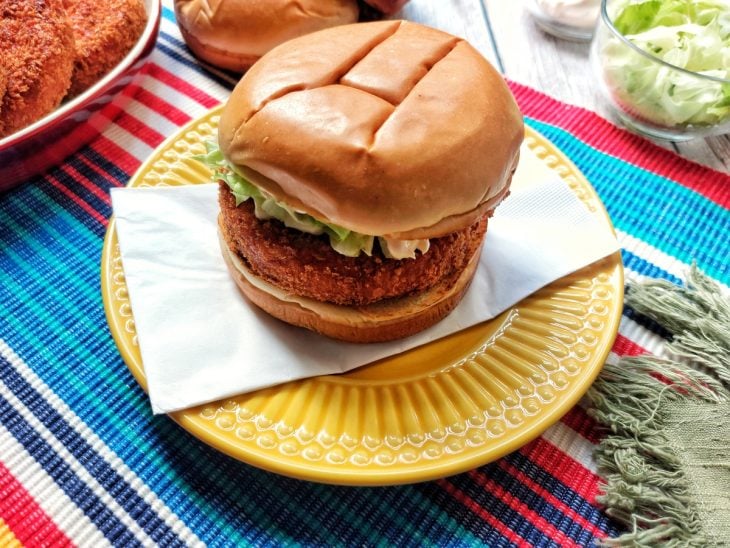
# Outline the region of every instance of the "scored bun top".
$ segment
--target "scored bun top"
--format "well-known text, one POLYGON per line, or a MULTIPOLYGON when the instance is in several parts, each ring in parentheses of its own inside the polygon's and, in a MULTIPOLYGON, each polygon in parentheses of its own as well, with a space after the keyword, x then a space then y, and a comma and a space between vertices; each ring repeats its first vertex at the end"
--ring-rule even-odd
POLYGON ((437 30, 410 22, 386 21, 336 27, 289 41, 264 56, 238 83, 223 111, 219 126, 219 146, 228 160, 249 180, 299 211, 361 233, 407 239, 436 237, 467 227, 505 197, 517 160, 524 130, 522 116, 501 75, 471 46, 463 40, 437 30))
POLYGON ((174 4, 176 19, 184 39, 195 55, 208 62, 219 67, 237 71, 244 71, 269 50, 287 40, 332 26, 353 23, 358 20, 359 10, 356 0, 175 0, 174 4))

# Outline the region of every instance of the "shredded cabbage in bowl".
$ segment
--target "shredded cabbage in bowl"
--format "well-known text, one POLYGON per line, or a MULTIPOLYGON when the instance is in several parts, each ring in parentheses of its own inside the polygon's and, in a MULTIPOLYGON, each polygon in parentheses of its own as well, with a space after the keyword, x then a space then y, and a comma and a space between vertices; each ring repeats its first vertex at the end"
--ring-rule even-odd
POLYGON ((730 120, 730 0, 623 0, 611 6, 613 24, 625 38, 650 55, 641 55, 616 37, 609 38, 600 50, 601 60, 606 80, 619 101, 633 113, 654 123, 669 127, 686 126, 715 126, 730 120), (691 74, 667 66, 652 59, 651 55, 666 62, 697 74, 691 74), (727 81, 720 81, 696 75, 709 76, 727 81))

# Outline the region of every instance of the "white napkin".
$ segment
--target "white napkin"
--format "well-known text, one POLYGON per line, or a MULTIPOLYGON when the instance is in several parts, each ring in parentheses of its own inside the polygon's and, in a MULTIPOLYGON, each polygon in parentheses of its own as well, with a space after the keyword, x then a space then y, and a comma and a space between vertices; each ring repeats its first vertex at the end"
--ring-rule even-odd
POLYGON ((296 379, 343 372, 426 343, 494 317, 538 289, 619 249, 605 219, 590 213, 556 174, 523 146, 520 165, 512 183, 512 192, 490 221, 478 271, 461 304, 447 318, 425 331, 401 341, 364 345, 338 342, 275 320, 244 299, 230 277, 220 252, 217 234, 217 184, 174 187, 112 189, 112 200, 124 269, 154 413, 166 413, 296 379))

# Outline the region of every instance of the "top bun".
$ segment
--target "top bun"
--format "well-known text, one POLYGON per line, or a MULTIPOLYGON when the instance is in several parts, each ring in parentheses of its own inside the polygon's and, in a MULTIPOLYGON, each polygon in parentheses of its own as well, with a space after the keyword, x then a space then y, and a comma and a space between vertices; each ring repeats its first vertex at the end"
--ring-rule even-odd
POLYGON ((264 56, 238 83, 222 113, 219 126, 219 146, 228 160, 256 185, 300 211, 360 233, 406 239, 437 237, 467 227, 493 208, 505 196, 516 165, 524 130, 521 114, 501 75, 470 45, 457 37, 418 24, 398 21, 385 21, 336 27, 289 41, 264 56))
POLYGON ((275 46, 292 38, 333 26, 353 23, 358 20, 359 10, 356 0, 175 0, 174 5, 176 18, 182 34, 188 46, 196 56, 218 67, 241 72, 247 69, 264 54, 275 46))

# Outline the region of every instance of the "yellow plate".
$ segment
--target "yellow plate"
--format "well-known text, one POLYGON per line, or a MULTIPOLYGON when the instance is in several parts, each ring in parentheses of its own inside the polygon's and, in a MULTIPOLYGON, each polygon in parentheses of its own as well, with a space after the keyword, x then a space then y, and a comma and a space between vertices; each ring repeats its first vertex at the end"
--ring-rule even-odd
MULTIPOLYGON (((620 319, 623 295, 623 270, 619 252, 536 292, 495 319, 427 345, 341 375, 318 377, 290 383, 171 414, 175 421, 204 442, 244 462, 285 475, 322 482, 355 485, 384 485, 428 480, 462 472, 497 459, 537 437, 576 403, 598 374, 614 340, 620 319)), ((220 109, 215 109, 163 143, 130 181, 130 186, 180 185, 205 179, 207 169, 188 157, 203 150, 202 142, 215 134, 220 109)), ((103 300, 110 329, 125 362, 143 388, 146 384, 113 219, 105 237, 101 268, 103 300)), ((585 204, 610 226, 610 220, 596 193, 574 165, 545 138, 528 127, 525 141, 534 154, 557 172, 585 204)))

